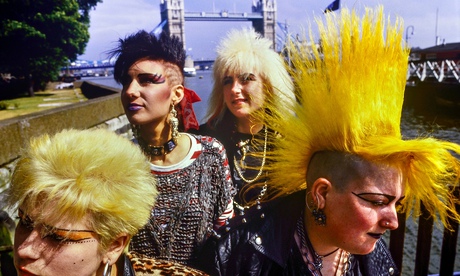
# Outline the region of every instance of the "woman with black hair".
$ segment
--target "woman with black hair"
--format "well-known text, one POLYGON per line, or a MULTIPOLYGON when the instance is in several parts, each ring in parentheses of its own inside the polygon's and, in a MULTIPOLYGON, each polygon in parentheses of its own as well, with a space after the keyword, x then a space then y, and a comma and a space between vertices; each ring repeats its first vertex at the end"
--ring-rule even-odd
POLYGON ((204 241, 234 213, 232 200, 234 193, 226 153, 222 144, 214 138, 184 133, 187 129, 198 126, 191 104, 197 97, 194 92, 185 88, 183 72, 185 60, 185 53, 182 42, 176 37, 163 33, 158 37, 144 30, 119 40, 119 45, 110 55, 118 57, 114 67, 114 79, 123 85, 121 100, 127 117, 132 126, 135 142, 140 146, 149 159, 152 173, 157 179, 157 186, 159 194, 148 223, 133 239, 129 249, 159 259, 165 259, 185 264, 192 263, 204 241))

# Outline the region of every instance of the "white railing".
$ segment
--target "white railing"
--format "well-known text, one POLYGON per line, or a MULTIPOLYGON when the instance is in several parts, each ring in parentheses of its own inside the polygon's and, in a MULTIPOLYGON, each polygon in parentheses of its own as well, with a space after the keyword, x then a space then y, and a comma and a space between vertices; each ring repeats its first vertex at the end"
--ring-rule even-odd
POLYGON ((460 84, 460 60, 444 60, 440 61, 410 61, 407 76, 407 80, 412 80, 417 79, 420 81, 432 81, 443 82, 456 83, 460 84))

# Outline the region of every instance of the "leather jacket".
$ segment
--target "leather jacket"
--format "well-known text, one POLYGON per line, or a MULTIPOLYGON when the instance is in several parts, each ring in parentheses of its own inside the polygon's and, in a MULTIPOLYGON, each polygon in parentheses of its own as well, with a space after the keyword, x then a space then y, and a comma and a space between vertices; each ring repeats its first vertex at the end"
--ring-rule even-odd
POLYGON ((122 254, 119 258, 116 263, 118 274, 117 272, 117 276, 135 276, 135 273, 130 260, 128 256, 126 254, 122 254))
MULTIPOLYGON (((297 221, 305 205, 305 191, 300 191, 288 196, 271 201, 266 204, 261 208, 253 208, 247 211, 244 215, 233 218, 227 226, 222 227, 216 237, 210 238, 204 248, 197 265, 198 268, 211 275, 235 276, 240 275, 311 275, 302 257, 294 238, 297 221)), ((381 238, 377 243, 374 251, 367 255, 351 255, 349 263, 350 267, 346 275, 367 275, 371 276, 384 275, 400 275, 383 240, 381 238)))

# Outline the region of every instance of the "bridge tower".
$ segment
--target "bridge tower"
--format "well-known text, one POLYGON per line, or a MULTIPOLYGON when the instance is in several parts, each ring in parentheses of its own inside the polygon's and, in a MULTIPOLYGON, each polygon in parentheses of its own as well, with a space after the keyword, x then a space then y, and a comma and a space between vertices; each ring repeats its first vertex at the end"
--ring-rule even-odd
POLYGON ((254 29, 264 37, 272 41, 272 45, 273 49, 276 49, 276 14, 277 10, 276 5, 276 0, 252 0, 252 13, 240 12, 229 13, 228 11, 223 11, 219 13, 209 12, 184 12, 184 4, 185 0, 161 0, 160 5, 161 21, 168 21, 164 27, 170 34, 179 37, 184 44, 185 48, 185 21, 251 21, 254 29))
POLYGON ((164 28, 173 36, 177 36, 183 43, 185 49, 185 31, 184 27, 185 23, 184 8, 184 0, 161 0, 160 4, 161 22, 168 20, 164 28))
POLYGON ((273 49, 276 49, 276 16, 277 9, 275 0, 253 0, 252 13, 258 13, 262 14, 262 20, 252 20, 253 28, 264 37, 272 41, 272 45, 273 49))

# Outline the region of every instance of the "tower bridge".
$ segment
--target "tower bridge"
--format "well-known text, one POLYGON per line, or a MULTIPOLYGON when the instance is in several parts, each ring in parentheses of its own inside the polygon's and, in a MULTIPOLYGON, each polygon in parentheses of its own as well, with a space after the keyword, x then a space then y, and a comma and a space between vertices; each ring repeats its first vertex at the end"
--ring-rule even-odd
POLYGON ((164 27, 172 35, 179 37, 184 44, 184 48, 186 44, 184 25, 186 21, 251 21, 254 29, 264 37, 272 41, 272 48, 276 50, 276 10, 276 0, 254 0, 252 3, 252 12, 230 12, 226 11, 216 12, 207 12, 203 11, 199 12, 185 12, 184 7, 184 0, 161 0, 160 6, 161 22, 165 24, 164 27))
POLYGON ((185 12, 185 21, 223 21, 223 17, 227 21, 247 21, 262 20, 263 18, 261 14, 257 13, 245 13, 247 12, 239 13, 230 13, 226 11, 219 12, 185 12))
MULTIPOLYGON (((166 30, 172 35, 177 36, 183 42, 185 50, 186 48, 185 21, 225 21, 229 22, 242 21, 251 22, 255 31, 259 33, 264 37, 272 41, 272 47, 275 51, 277 47, 276 25, 277 27, 277 11, 276 0, 252 0, 251 12, 231 12, 224 10, 217 12, 211 12, 203 11, 195 12, 185 11, 184 6, 185 0, 161 0, 160 4, 161 22, 158 26, 166 30)), ((68 74, 77 74, 82 75, 89 74, 106 75, 110 73, 113 68, 113 64, 88 64, 82 65, 68 66, 61 68, 61 75, 68 74)), ((194 65, 200 68, 208 68, 212 66, 214 60, 195 60, 194 65)))

